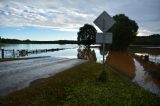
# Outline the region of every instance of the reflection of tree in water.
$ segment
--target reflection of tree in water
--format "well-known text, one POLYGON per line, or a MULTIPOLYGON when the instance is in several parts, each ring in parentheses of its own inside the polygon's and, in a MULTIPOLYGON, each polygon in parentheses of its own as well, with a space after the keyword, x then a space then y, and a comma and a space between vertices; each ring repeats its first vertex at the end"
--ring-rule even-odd
POLYGON ((96 56, 95 51, 90 49, 91 48, 87 48, 79 47, 77 57, 79 59, 86 59, 87 60, 96 62, 97 60, 96 56))
POLYGON ((126 74, 133 78, 135 77, 135 69, 136 71, 134 61, 131 55, 127 52, 117 52, 111 51, 113 52, 109 52, 107 59, 107 63, 113 67, 126 74))
MULTIPOLYGON (((103 45, 101 45, 100 47, 99 45, 99 50, 101 55, 103 55, 103 45)), ((105 47, 104 55, 106 55, 108 52, 109 48, 106 44, 105 47)))
MULTIPOLYGON (((109 50, 109 46, 105 45, 105 46, 104 50, 105 48, 104 52, 104 61, 105 63, 108 56, 109 50)), ((99 49, 100 55, 102 55, 103 57, 103 45, 101 45, 100 47, 99 45, 99 49)), ((102 64, 103 61, 103 59, 98 62, 101 62, 102 64)))

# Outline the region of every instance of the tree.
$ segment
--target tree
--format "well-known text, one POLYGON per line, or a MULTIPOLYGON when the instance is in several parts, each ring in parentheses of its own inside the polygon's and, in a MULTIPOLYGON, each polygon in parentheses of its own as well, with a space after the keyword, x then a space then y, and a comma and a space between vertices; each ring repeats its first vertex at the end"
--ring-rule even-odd
POLYGON ((127 50, 128 45, 133 42, 136 37, 138 29, 138 27, 137 23, 133 20, 129 19, 128 17, 123 14, 118 14, 120 15, 116 15, 113 17, 116 22, 112 28, 111 29, 111 30, 113 34, 113 38, 112 49, 115 50, 127 50))
POLYGON ((82 27, 80 27, 79 32, 76 34, 78 35, 77 39, 79 44, 85 44, 83 45, 88 46, 95 43, 97 30, 94 28, 95 27, 89 24, 86 24, 82 27))

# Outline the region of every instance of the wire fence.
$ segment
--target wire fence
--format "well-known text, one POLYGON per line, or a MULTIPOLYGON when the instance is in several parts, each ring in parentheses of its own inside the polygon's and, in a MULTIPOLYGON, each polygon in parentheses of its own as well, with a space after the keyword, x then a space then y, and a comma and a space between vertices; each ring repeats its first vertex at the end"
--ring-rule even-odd
POLYGON ((10 50, 0 49, 0 58, 18 58, 26 56, 33 54, 35 54, 47 52, 52 52, 62 50, 64 50, 64 48, 58 49, 60 48, 56 48, 54 49, 43 49, 29 50, 13 50, 15 49, 10 50))
POLYGON ((14 50, 8 50, 0 49, 0 58, 17 58, 19 56, 19 52, 13 49, 14 50))
MULTIPOLYGON (((59 49, 57 48, 55 49, 43 49, 29 50, 17 50, 11 49, 13 50, 9 49, 11 50, 7 49, 9 50, 4 49, 0 49, 0 58, 18 58, 26 56, 33 54, 35 54, 47 52, 51 52, 60 50, 64 50, 63 49, 59 49)), ((149 60, 150 61, 156 63, 160 63, 160 57, 159 56, 155 56, 153 59, 153 56, 149 56, 148 54, 149 58, 148 56, 149 60)))

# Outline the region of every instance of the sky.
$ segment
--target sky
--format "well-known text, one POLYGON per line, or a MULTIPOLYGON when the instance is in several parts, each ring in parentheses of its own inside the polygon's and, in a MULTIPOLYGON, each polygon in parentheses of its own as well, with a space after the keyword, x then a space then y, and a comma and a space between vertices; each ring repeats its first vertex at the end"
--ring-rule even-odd
POLYGON ((41 40, 45 41, 50 40, 77 40, 77 33, 80 27, 87 23, 95 26, 98 31, 99 32, 101 31, 96 27, 93 22, 104 10, 111 16, 118 14, 124 14, 131 19, 136 21, 139 27, 138 36, 147 36, 153 34, 160 34, 160 0, 0 0, 0 36, 4 38, 12 38, 24 40, 26 39, 35 40, 41 40))

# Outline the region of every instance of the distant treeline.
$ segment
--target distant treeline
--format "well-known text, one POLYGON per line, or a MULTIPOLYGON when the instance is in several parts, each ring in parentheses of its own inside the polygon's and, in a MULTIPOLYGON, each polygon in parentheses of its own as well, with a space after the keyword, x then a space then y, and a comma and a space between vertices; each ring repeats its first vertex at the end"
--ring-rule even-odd
POLYGON ((73 40, 64 40, 50 41, 32 41, 28 39, 26 40, 11 39, 0 38, 0 44, 77 44, 77 41, 73 40))
MULTIPOLYGON (((72 40, 65 40, 49 41, 33 41, 28 39, 26 40, 11 39, 5 38, 1 38, 0 36, 0 44, 6 44, 4 43, 13 44, 78 44, 78 41, 72 40)), ((154 35, 146 36, 137 36, 133 44, 134 45, 160 45, 160 34, 152 34, 154 35)))
POLYGON ((134 43, 132 44, 139 45, 160 45, 160 34, 152 34, 154 35, 146 36, 137 36, 134 43))

